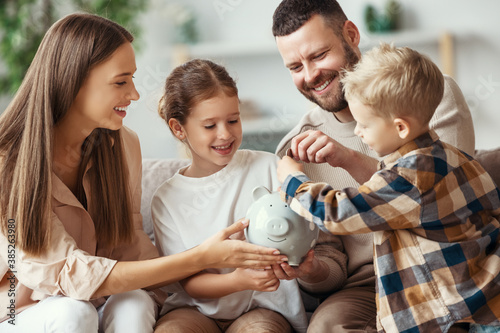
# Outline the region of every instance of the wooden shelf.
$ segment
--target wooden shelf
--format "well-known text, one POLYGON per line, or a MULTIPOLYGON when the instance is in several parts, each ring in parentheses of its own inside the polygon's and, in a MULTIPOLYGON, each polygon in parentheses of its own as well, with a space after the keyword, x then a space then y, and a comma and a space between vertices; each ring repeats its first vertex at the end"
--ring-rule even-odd
POLYGON ((433 31, 410 30, 408 31, 401 31, 384 33, 368 34, 361 34, 361 41, 359 47, 362 52, 380 44, 380 42, 393 43, 397 46, 407 46, 414 47, 425 46, 431 44, 438 44, 440 39, 440 34, 433 31))
MULTIPOLYGON (((393 43, 397 46, 407 46, 415 48, 423 47, 435 44, 439 46, 439 50, 441 58, 441 66, 444 73, 453 76, 454 72, 454 61, 453 40, 452 35, 446 32, 440 32, 425 30, 408 30, 395 32, 371 34, 361 33, 360 51, 364 52, 371 48, 380 44, 380 42, 393 43)), ((244 57, 267 56, 280 56, 274 40, 269 40, 257 43, 206 42, 192 45, 178 45, 174 48, 173 63, 177 65, 193 58, 231 58, 244 57)))
MULTIPOLYGON (((173 48, 172 59, 174 67, 194 58, 208 58, 216 60, 231 59, 245 59, 249 57, 280 57, 274 38, 254 43, 230 42, 207 42, 190 45, 177 45, 173 48)), ((417 49, 424 49, 429 46, 438 48, 441 58, 441 67, 443 72, 453 76, 453 39, 450 34, 433 31, 418 31, 402 31, 387 33, 367 34, 361 33, 361 42, 359 46, 362 53, 382 42, 393 43, 397 46, 407 46, 417 49)), ((292 129, 287 127, 273 128, 274 120, 272 115, 263 114, 260 118, 242 120, 244 136, 243 148, 272 151, 285 133, 292 129)))
POLYGON ((213 43, 205 43, 188 46, 188 51, 191 56, 196 57, 227 57, 270 56, 274 55, 279 56, 279 52, 274 42, 266 42, 251 44, 219 42, 215 42, 213 43))
MULTIPOLYGON (((190 45, 179 45, 192 57, 233 57, 271 55, 280 56, 274 40, 270 40, 265 42, 255 43, 246 43, 214 42, 207 42, 190 45)), ((414 46, 427 45, 433 43, 439 43, 441 35, 433 31, 416 31, 402 31, 386 33, 370 34, 362 34, 361 37, 360 49, 367 49, 377 45, 382 41, 388 43, 393 42, 398 46, 414 46)))

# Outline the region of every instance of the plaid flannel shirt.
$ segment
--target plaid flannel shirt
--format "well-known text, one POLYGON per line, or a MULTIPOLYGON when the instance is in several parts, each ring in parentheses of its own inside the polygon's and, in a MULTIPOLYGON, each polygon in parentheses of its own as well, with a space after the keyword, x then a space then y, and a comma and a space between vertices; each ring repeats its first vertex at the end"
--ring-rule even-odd
POLYGON ((325 183, 312 183, 304 173, 289 174, 281 189, 282 199, 288 202, 293 210, 326 231, 342 235, 374 232, 374 260, 377 279, 377 323, 379 332, 446 332, 453 323, 460 321, 499 326, 500 310, 500 191, 487 173, 473 158, 453 147, 440 141, 433 130, 402 147, 384 159, 379 165, 379 169, 370 180, 358 188, 333 189, 325 183))

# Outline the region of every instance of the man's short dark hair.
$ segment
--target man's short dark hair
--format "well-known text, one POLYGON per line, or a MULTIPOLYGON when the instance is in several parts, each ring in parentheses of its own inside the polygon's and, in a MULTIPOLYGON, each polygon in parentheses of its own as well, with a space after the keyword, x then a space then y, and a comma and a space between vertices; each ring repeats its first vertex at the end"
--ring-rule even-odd
POLYGON ((310 19, 315 15, 321 15, 327 24, 339 36, 342 32, 343 26, 347 18, 341 7, 336 0, 283 0, 274 12, 273 19, 273 26, 272 28, 274 37, 281 36, 286 36, 296 31, 300 28, 310 19))

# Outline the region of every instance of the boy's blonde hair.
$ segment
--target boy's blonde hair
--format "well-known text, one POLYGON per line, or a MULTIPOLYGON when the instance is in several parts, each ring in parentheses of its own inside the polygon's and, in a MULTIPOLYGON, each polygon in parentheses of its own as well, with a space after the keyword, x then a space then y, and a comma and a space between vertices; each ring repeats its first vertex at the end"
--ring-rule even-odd
POLYGON ((444 77, 438 67, 426 56, 408 47, 396 47, 382 42, 379 47, 374 48, 366 53, 350 72, 346 70, 341 80, 347 100, 356 99, 363 104, 372 107, 382 118, 391 119, 401 117, 410 116, 420 119, 424 125, 429 122, 443 97, 444 89, 444 77))

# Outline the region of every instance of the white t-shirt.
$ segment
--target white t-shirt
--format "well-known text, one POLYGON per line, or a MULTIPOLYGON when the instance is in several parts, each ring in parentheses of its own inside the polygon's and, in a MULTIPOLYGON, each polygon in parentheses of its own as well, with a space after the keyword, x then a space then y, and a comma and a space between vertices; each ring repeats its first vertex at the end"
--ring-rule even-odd
MULTIPOLYGON (((276 168, 277 157, 270 153, 258 151, 239 150, 228 165, 218 172, 207 177, 199 178, 186 177, 181 174, 185 168, 178 171, 175 175, 160 186, 153 197, 151 205, 156 244, 161 255, 169 255, 181 252, 198 245, 211 236, 246 215, 247 210, 253 201, 252 192, 256 186, 265 186, 271 190, 276 190, 280 184, 277 179, 276 168)), ((274 292, 263 292, 248 290, 235 293, 216 299, 193 299, 183 289, 178 282, 165 287, 164 290, 173 294, 165 302, 162 314, 180 306, 196 306, 200 312, 211 318, 232 320, 254 308, 261 307, 281 313, 290 323, 297 332, 305 332, 307 327, 307 319, 296 280, 282 280, 278 289, 274 292)), ((234 269, 212 269, 208 272, 229 273, 234 269)))

